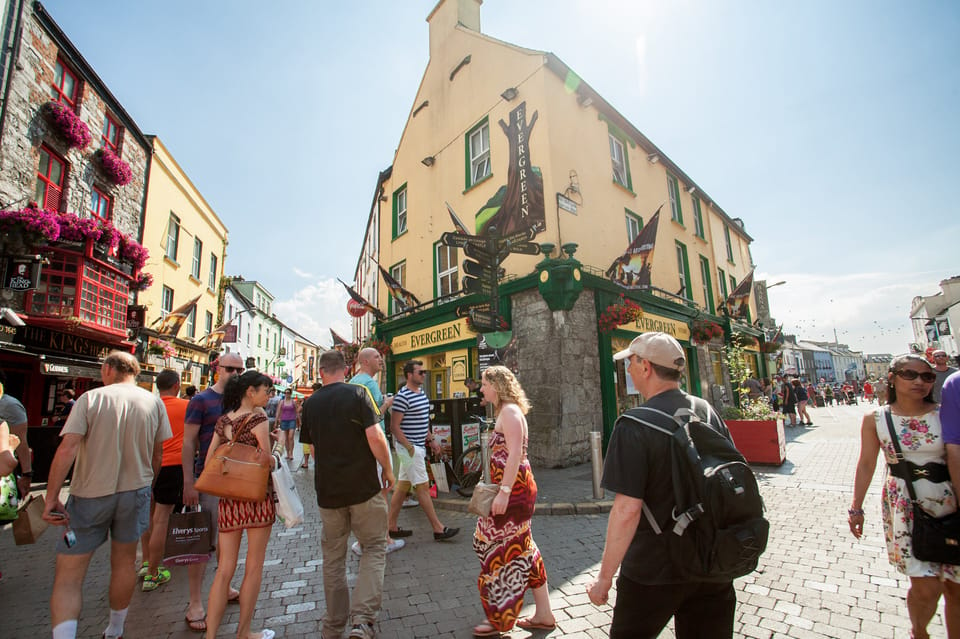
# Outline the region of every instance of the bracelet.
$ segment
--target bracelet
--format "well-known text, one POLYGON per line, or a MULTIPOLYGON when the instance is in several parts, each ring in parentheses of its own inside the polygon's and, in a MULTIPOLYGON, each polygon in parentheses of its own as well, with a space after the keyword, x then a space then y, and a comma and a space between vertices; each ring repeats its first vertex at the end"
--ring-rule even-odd
POLYGON ((850 508, 852 509, 848 509, 848 515, 852 517, 853 516, 863 516, 865 513, 863 509, 856 509, 850 508))
POLYGON ((31 477, 31 479, 33 475, 33 471, 31 470, 29 471, 23 471, 19 474, 24 477, 31 477))
POLYGON ((512 491, 512 487, 501 485, 499 489, 500 493, 511 493, 512 491))

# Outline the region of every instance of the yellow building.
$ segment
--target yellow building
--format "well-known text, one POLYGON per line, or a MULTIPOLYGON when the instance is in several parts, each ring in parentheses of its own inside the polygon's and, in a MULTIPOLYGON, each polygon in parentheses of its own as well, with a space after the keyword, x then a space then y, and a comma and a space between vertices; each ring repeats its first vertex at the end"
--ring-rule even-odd
MULTIPOLYGON (((410 356, 422 358, 429 373, 428 393, 437 400, 467 392, 462 381, 483 366, 473 325, 464 319, 470 305, 484 296, 464 294, 464 250, 443 244, 443 233, 457 231, 482 235, 495 225, 500 235, 515 235, 517 244, 536 241, 545 251, 507 256, 498 298, 519 350, 521 380, 540 412, 532 414, 531 437, 539 435, 555 449, 539 457, 550 464, 585 459, 588 430, 610 430, 618 407, 637 399, 627 398, 622 367, 613 375, 609 355, 639 332, 670 330, 687 348, 689 368, 683 384, 692 392, 708 396, 725 383, 720 339, 697 339, 707 321, 754 338, 762 334, 751 326, 757 310, 752 298, 746 315, 736 320, 721 312, 722 302, 753 269, 749 237, 741 221, 728 215, 695 181, 554 54, 509 44, 480 33, 480 0, 440 0, 428 17, 430 57, 390 167, 380 173, 355 280, 388 317, 373 329, 393 350, 387 385, 403 383, 399 368, 410 356), (659 208, 658 226, 647 229, 654 247, 627 288, 610 282, 609 268, 621 274, 638 267, 639 261, 617 271, 616 264, 659 208), (401 309, 387 287, 370 283, 370 264, 375 261, 424 305, 413 311, 401 309), (638 305, 643 316, 606 332, 602 314, 618 304, 620 295, 638 305), (567 367, 577 371, 567 382, 560 371, 567 367), (596 406, 602 395, 603 417, 596 406)), ((751 368, 763 368, 759 357, 751 356, 751 368)))
POLYGON ((212 349, 207 348, 204 339, 219 323, 218 298, 228 236, 228 229, 159 138, 151 135, 153 159, 149 178, 143 228, 143 244, 149 250, 150 258, 144 270, 153 276, 152 286, 139 294, 138 303, 145 307, 145 319, 141 337, 146 363, 157 368, 169 367, 180 371, 184 384, 204 385, 206 368, 212 349), (197 305, 190 310, 174 338, 163 337, 175 347, 177 355, 169 357, 150 352, 158 337, 156 332, 162 319, 197 297, 197 305))

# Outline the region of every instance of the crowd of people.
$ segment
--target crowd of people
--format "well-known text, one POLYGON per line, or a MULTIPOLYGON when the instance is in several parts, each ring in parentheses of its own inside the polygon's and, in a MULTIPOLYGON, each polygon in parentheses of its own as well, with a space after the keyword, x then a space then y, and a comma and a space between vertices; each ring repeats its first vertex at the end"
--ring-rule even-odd
MULTIPOLYGON (((381 607, 386 560, 413 532, 398 525, 400 508, 413 490, 437 542, 446 542, 460 533, 440 520, 428 492, 427 448, 436 449, 421 360, 403 364, 403 384, 395 395, 382 393, 378 379, 385 362, 378 351, 366 348, 357 355, 358 374, 347 380, 347 364, 339 350, 324 351, 317 364, 322 381, 302 403, 289 390, 277 398, 271 378, 245 366, 238 355, 226 353, 216 363, 215 383, 183 399, 177 372, 165 369, 156 377, 157 395, 138 386, 139 365, 130 353, 111 352, 101 364, 103 386, 72 397, 48 479, 43 519, 65 529, 57 547, 56 571, 50 605, 53 639, 75 638, 81 609, 83 583, 94 550, 110 540, 109 618, 103 637, 120 638, 137 580, 137 543, 142 544, 141 589, 149 593, 171 580, 171 571, 163 563, 163 546, 171 515, 178 505, 210 512, 216 571, 208 593, 202 591, 208 562, 187 566, 186 626, 211 639, 217 636, 229 602, 239 603, 238 639, 273 639, 271 629, 251 630, 276 513, 272 490, 261 501, 245 501, 198 492, 195 484, 220 443, 230 441, 294 456, 294 434, 314 458, 314 487, 322 528, 323 583, 326 606, 320 636, 372 639, 381 607), (351 534, 360 563, 352 593, 347 581, 346 562, 351 534), (240 589, 232 587, 244 532, 248 541, 240 589), (71 465, 74 469, 65 504, 60 496, 71 465)), ((884 479, 882 519, 891 564, 911 579, 907 603, 915 638, 922 639, 941 595, 945 596, 948 633, 960 633, 960 568, 916 559, 912 552, 912 513, 907 482, 916 488, 918 504, 933 517, 956 511, 954 480, 960 480, 960 375, 939 358, 905 355, 892 360, 887 378, 857 389, 869 403, 886 387, 886 397, 862 419, 861 447, 848 523, 857 538, 863 534, 865 497, 881 450, 889 470, 884 479), (901 470, 905 467, 924 470, 915 477, 901 470)), ((671 522, 675 505, 668 437, 620 418, 611 433, 601 485, 614 494, 598 576, 586 588, 590 602, 606 606, 615 575, 619 574, 610 637, 657 637, 672 617, 677 638, 732 637, 736 603, 732 579, 703 581, 687 577, 671 557, 657 521, 671 522)), ((556 627, 544 560, 531 532, 538 487, 527 456, 529 400, 515 375, 506 367, 486 367, 475 390, 496 417, 489 444, 489 478, 498 489, 488 515, 477 518, 472 545, 479 562, 478 593, 485 618, 472 628, 475 637, 499 637, 515 628, 549 631, 556 627), (530 617, 520 617, 526 591, 531 590, 535 607, 530 617)), ((706 401, 686 394, 679 385, 687 364, 684 348, 668 334, 644 333, 616 356, 646 401, 638 410, 673 416, 684 410, 717 436, 731 438, 724 422, 706 401)), ((744 384, 750 398, 768 397, 779 404, 786 421, 811 424, 806 404, 829 388, 780 378, 744 384)), ((0 475, 24 464, 16 431, 25 421, 0 387, 0 475)))

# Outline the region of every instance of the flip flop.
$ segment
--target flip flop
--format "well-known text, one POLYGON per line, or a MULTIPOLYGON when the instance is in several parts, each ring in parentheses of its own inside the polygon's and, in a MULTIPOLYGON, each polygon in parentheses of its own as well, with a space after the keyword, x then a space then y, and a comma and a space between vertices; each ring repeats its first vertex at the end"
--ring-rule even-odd
POLYGON ((473 637, 501 637, 502 633, 494 628, 493 626, 488 623, 482 623, 473 627, 473 637))
POLYGON ((227 603, 234 603, 239 604, 240 600, 240 592, 235 590, 236 594, 232 596, 228 594, 227 603))
POLYGON ((552 630, 556 628, 556 623, 550 624, 539 623, 532 621, 532 618, 524 618, 517 621, 515 625, 520 628, 526 630, 552 630))
POLYGON ((206 618, 205 613, 202 617, 194 619, 190 619, 189 616, 185 616, 185 620, 187 624, 189 629, 193 632, 199 633, 203 633, 207 631, 206 618))

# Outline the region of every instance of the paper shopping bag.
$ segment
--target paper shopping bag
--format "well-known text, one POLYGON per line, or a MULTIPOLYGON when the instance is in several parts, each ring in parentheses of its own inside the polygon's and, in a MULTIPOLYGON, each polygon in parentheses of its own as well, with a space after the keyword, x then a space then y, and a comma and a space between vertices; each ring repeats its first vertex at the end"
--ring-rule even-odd
POLYGON ((14 539, 16 545, 34 544, 49 525, 42 517, 45 506, 45 501, 41 495, 30 495, 20 509, 17 518, 13 524, 14 539))
POLYGON ((163 561, 165 565, 185 565, 208 562, 212 549, 212 539, 211 535, 212 521, 212 515, 210 511, 199 510, 186 512, 186 506, 183 512, 175 512, 171 514, 166 537, 164 557, 163 561))
POLYGON ((439 462, 432 462, 430 465, 433 476, 438 492, 450 493, 445 463, 441 461, 439 462))

